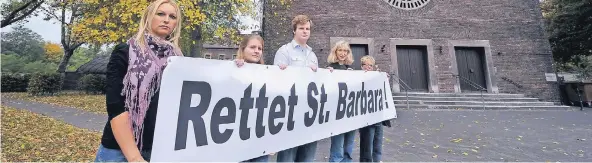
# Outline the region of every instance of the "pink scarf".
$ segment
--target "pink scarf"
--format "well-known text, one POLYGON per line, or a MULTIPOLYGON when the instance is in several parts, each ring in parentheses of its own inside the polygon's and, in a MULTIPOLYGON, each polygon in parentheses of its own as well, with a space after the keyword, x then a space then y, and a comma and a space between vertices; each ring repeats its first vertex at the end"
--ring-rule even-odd
POLYGON ((159 38, 145 32, 145 38, 144 43, 149 47, 143 47, 144 51, 134 38, 128 40, 129 47, 129 63, 127 72, 124 79, 124 86, 122 92, 122 96, 125 96, 125 108, 128 112, 136 144, 142 151, 142 138, 144 127, 144 118, 151 102, 151 99, 159 89, 162 73, 166 66, 167 58, 170 56, 182 56, 182 51, 170 42, 159 38))

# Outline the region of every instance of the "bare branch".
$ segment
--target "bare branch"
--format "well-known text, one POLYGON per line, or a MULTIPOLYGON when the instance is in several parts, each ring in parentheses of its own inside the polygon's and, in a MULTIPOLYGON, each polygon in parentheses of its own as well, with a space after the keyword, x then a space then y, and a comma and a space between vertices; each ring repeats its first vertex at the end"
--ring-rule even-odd
POLYGON ((18 8, 14 11, 12 12, 3 20, 1 22, 0 28, 2 28, 9 25, 13 23, 21 20, 25 18, 35 11, 38 8, 44 3, 44 0, 39 1, 37 0, 32 0, 22 6, 18 8), (21 11, 26 9, 28 7, 33 4, 34 3, 35 3, 33 7, 27 11, 22 14, 21 16, 17 17, 16 18, 17 13, 21 12, 21 11))
POLYGON ((42 7, 42 10, 44 10, 46 14, 47 15, 63 24, 67 24, 69 23, 65 22, 65 20, 60 18, 61 16, 56 15, 55 12, 53 12, 48 9, 44 7, 42 7))
POLYGON ((65 31, 67 27, 66 26, 67 24, 65 22, 65 16, 66 2, 62 5, 62 12, 61 19, 60 19, 62 23, 61 24, 61 42, 64 48, 65 49, 69 49, 69 44, 66 43, 69 42, 69 40, 66 40, 66 35, 65 31))

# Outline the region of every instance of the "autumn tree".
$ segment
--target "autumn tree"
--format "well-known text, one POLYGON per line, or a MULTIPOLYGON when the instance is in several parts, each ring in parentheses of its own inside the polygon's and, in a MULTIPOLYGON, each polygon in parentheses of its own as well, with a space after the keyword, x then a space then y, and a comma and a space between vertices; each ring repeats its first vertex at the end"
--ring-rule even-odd
MULTIPOLYGON (((182 23, 183 31, 181 42, 182 46, 191 46, 190 54, 185 54, 185 56, 198 56, 203 43, 208 41, 213 42, 225 42, 229 44, 235 43, 239 40, 238 33, 243 26, 237 16, 240 15, 252 15, 253 0, 178 0, 182 10, 182 14, 184 19, 182 23)), ((85 19, 77 24, 74 32, 87 42, 104 43, 116 43, 125 41, 131 37, 136 33, 140 17, 145 8, 149 5, 149 1, 125 0, 115 0, 110 2, 112 5, 100 8, 98 11, 90 14, 85 14, 85 19)), ((98 0, 83 0, 88 4, 96 6, 106 2, 98 0)))
POLYGON ((48 42, 44 45, 45 54, 45 59, 50 62, 53 63, 58 63, 60 62, 64 52, 59 44, 48 42))
POLYGON ((36 15, 37 11, 38 13, 38 9, 44 2, 45 4, 45 0, 9 0, 5 2, 0 6, 2 10, 2 19, 0 24, 0 28, 2 28, 11 24, 24 21, 32 15, 36 15))
POLYGON ((47 2, 49 5, 40 7, 46 16, 45 20, 54 20, 60 23, 61 27, 61 37, 60 42, 64 52, 63 56, 58 66, 57 71, 61 73, 65 71, 72 56, 75 50, 87 41, 82 39, 79 33, 72 32, 75 31, 80 21, 84 20, 85 14, 93 13, 102 6, 90 5, 80 0, 53 0, 47 2))
POLYGON ((249 0, 211 0, 209 1, 200 1, 197 5, 202 7, 202 12, 206 18, 204 22, 190 26, 189 37, 182 41, 190 42, 190 53, 185 56, 198 57, 202 57, 203 44, 208 42, 211 43, 215 43, 225 45, 236 45, 240 39, 239 32, 247 27, 241 23, 240 16, 255 17, 256 12, 253 1, 249 0))

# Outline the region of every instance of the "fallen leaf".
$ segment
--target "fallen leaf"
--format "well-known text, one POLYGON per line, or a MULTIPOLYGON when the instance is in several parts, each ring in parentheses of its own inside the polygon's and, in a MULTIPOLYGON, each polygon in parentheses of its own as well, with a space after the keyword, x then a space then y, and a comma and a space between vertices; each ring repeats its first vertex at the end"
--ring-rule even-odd
POLYGON ((62 121, 28 111, 2 106, 1 111, 2 116, 1 121, 2 162, 86 162, 95 158, 97 147, 100 141, 101 136, 101 132, 94 132, 72 126, 62 121))
POLYGON ((452 139, 451 142, 458 143, 462 142, 463 139, 462 138, 458 138, 456 139, 452 139))
POLYGON ((436 149, 439 148, 439 145, 436 145, 432 148, 436 149))
POLYGON ((91 112, 97 113, 106 114, 106 110, 105 95, 89 95, 83 94, 79 92, 63 92, 62 94, 54 96, 31 96, 26 93, 4 93, 3 91, 2 96, 21 100, 37 102, 49 104, 66 107, 69 107, 91 112))
POLYGON ((432 158, 437 158, 439 156, 437 155, 433 155, 432 158))
POLYGON ((466 152, 461 153, 466 156, 469 154, 466 152))

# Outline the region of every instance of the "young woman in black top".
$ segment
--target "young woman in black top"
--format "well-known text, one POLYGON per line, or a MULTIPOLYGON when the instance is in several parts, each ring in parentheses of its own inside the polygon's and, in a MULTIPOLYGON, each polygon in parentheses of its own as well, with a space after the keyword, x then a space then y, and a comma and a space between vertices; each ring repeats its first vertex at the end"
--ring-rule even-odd
POLYGON ((162 72, 166 65, 166 61, 169 56, 182 56, 178 43, 181 26, 181 14, 179 6, 174 0, 156 0, 147 7, 142 15, 137 34, 126 43, 117 45, 111 55, 107 68, 106 102, 108 118, 96 157, 95 162, 144 162, 150 159, 156 117, 159 86, 162 72))
MULTIPOLYGON (((331 137, 331 141, 330 154, 329 162, 352 162, 352 154, 355 134, 355 130, 341 134, 331 137)), ((346 41, 340 41, 335 44, 330 53, 327 60, 329 64, 328 68, 331 72, 335 69, 346 70, 352 70, 351 65, 354 61, 350 46, 346 41)))
MULTIPOLYGON (((237 57, 235 61, 235 62, 238 67, 243 67, 244 63, 257 64, 264 64, 264 61, 262 57, 263 48, 264 42, 262 37, 258 35, 249 35, 242 40, 239 46, 239 48, 237 52, 237 57)), ((270 155, 266 155, 247 160, 244 162, 268 162, 269 156, 270 155)))
POLYGON ((353 70, 350 65, 354 63, 353 56, 349 45, 350 44, 345 41, 338 41, 332 49, 330 54, 328 57, 327 61, 329 64, 328 69, 332 71, 334 69, 349 70, 353 70))

